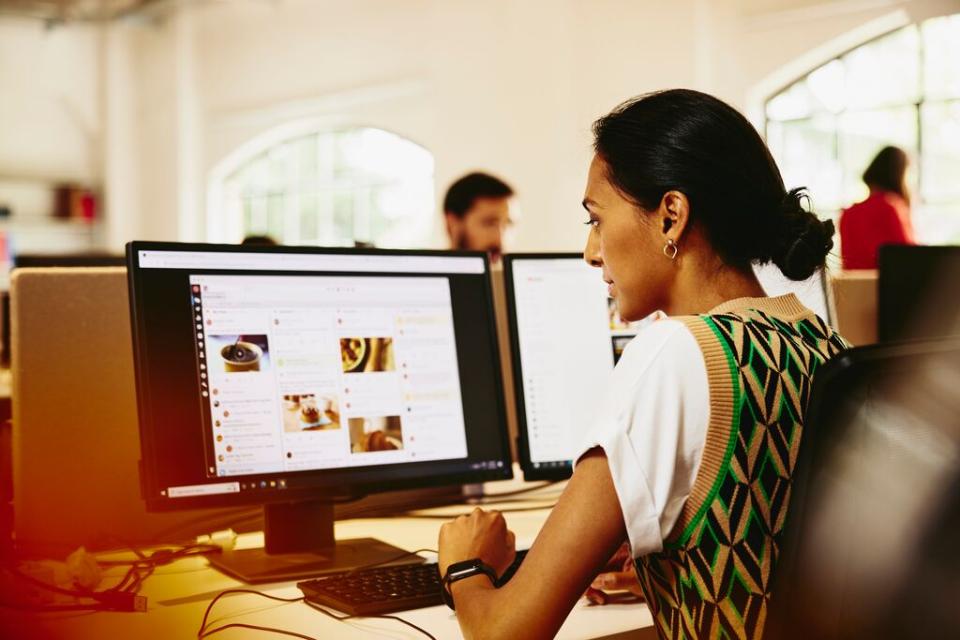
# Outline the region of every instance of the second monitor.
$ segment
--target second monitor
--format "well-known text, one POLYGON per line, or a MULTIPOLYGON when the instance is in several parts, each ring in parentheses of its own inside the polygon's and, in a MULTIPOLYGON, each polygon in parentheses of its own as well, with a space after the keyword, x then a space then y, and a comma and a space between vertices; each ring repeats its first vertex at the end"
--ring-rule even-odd
MULTIPOLYGON (((504 257, 504 275, 509 319, 518 430, 518 455, 526 480, 565 479, 572 473, 572 457, 598 409, 610 375, 624 348, 648 320, 627 323, 620 317, 615 302, 609 298, 599 270, 589 266, 578 253, 543 253, 539 254, 512 254, 504 257)), ((794 293, 802 303, 829 322, 830 316, 823 272, 803 282, 788 281, 773 264, 755 268, 758 279, 769 296, 794 293)))
POLYGON ((580 435, 590 424, 594 408, 623 349, 635 334, 639 325, 625 323, 621 318, 598 271, 585 263, 581 255, 572 253, 556 254, 513 254, 504 257, 504 276, 506 284, 518 426, 518 453, 525 480, 566 479, 572 472, 572 456, 580 435))

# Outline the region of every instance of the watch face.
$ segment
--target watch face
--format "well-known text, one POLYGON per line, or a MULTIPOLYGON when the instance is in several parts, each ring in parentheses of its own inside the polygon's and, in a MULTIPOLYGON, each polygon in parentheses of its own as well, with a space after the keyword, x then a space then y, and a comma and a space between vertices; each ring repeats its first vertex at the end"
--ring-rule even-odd
POLYGON ((449 566, 447 572, 447 582, 453 582, 466 577, 480 573, 484 573, 482 568, 483 564, 478 558, 473 560, 468 560, 455 563, 449 566))

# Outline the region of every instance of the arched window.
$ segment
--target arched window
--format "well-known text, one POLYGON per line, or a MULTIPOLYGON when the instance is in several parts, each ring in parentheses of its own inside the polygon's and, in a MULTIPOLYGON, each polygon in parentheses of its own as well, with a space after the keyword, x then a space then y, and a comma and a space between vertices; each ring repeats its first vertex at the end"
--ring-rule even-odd
POLYGON ((842 208, 863 199, 868 192, 860 177, 869 162, 881 147, 890 144, 905 148, 913 162, 908 178, 913 196, 913 223, 920 240, 927 243, 960 243, 960 13, 907 26, 869 42, 817 68, 768 100, 765 107, 767 140, 789 186, 808 186, 817 212, 834 218, 842 208))
POLYGON ((351 246, 360 243, 383 247, 423 247, 429 242, 434 212, 434 163, 432 154, 421 146, 393 133, 375 128, 364 127, 339 130, 313 130, 292 135, 290 128, 262 137, 212 173, 209 201, 210 240, 235 242, 248 235, 269 235, 285 245, 351 246))

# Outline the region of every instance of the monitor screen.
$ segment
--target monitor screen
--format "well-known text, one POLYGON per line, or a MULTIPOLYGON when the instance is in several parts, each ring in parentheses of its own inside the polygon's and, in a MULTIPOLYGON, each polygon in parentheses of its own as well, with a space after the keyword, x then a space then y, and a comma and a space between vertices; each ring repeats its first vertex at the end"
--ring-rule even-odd
POLYGON ((520 462, 526 480, 568 478, 572 470, 572 458, 620 354, 642 323, 625 323, 621 319, 598 270, 587 265, 580 254, 513 254, 504 257, 504 264, 512 348, 519 437, 518 448, 520 462))
POLYGON ((923 246, 889 245, 880 248, 877 293, 878 337, 880 341, 953 337, 960 335, 960 298, 955 295, 957 278, 960 274, 960 246, 923 246))
POLYGON ((393 489, 509 478, 511 472, 487 260, 483 254, 132 243, 128 252, 145 498, 150 510, 263 503, 313 503, 393 489))

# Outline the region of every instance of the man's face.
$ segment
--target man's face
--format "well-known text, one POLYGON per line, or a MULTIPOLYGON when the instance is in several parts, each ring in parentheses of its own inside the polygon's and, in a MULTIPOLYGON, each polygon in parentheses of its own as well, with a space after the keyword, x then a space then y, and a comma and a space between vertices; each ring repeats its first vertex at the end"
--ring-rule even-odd
POLYGON ((503 237, 508 227, 512 224, 510 198, 489 198, 483 197, 475 200, 474 204, 461 219, 451 214, 446 214, 447 230, 450 237, 451 248, 456 249, 483 251, 490 253, 493 259, 498 259, 503 250, 503 237))

